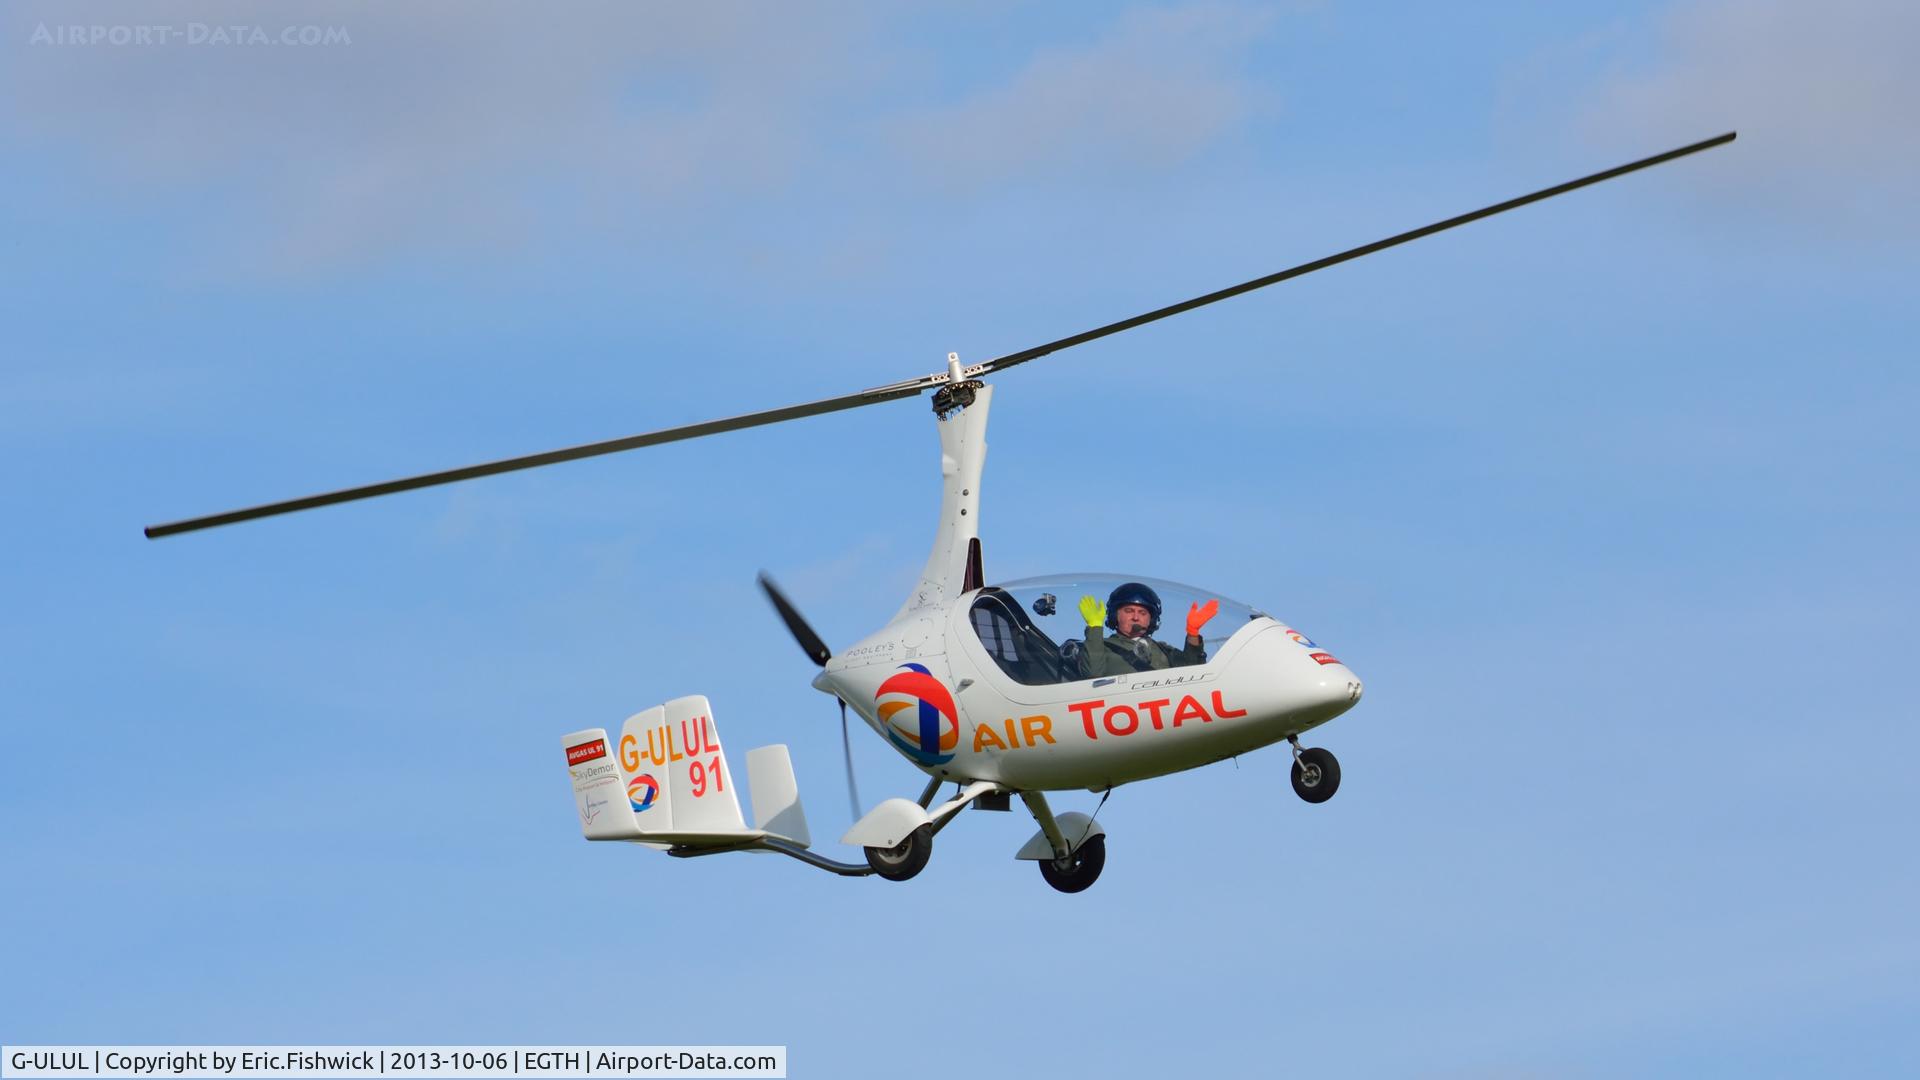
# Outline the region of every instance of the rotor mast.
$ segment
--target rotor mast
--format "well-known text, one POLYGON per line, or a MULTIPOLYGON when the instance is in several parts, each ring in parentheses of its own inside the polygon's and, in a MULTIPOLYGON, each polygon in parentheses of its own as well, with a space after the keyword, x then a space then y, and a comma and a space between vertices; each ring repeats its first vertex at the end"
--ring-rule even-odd
POLYGON ((937 606, 985 583, 980 578, 979 512, 982 476, 987 447, 986 434, 993 388, 978 380, 966 380, 956 352, 948 354, 948 382, 936 391, 933 403, 941 445, 942 505, 933 546, 917 584, 895 616, 896 620, 916 610, 937 606))

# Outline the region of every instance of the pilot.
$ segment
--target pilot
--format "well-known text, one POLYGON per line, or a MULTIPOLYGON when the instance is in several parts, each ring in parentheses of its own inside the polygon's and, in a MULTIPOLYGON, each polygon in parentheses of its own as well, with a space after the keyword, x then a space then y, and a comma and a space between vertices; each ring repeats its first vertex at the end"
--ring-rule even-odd
POLYGON ((1145 584, 1130 581, 1114 589, 1104 604, 1092 595, 1084 596, 1079 605, 1087 626, 1081 660, 1081 678, 1091 678, 1206 663, 1206 655, 1200 629, 1218 612, 1218 599, 1191 606, 1186 621, 1187 634, 1185 647, 1177 650, 1150 637, 1159 626, 1163 607, 1157 594, 1145 584), (1115 630, 1115 636, 1107 637, 1102 627, 1115 630))

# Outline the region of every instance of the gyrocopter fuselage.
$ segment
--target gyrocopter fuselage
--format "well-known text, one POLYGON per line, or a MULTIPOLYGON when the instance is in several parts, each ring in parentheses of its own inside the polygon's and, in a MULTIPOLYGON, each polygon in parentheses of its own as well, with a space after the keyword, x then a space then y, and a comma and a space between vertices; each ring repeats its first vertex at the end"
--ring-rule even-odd
POLYGON ((1104 864, 1104 830, 1084 813, 1053 814, 1045 791, 1109 791, 1117 785, 1201 766, 1287 739, 1294 741, 1293 787, 1308 802, 1326 801, 1339 785, 1338 763, 1327 750, 1298 747, 1298 735, 1349 710, 1361 697, 1361 681, 1329 651, 1267 614, 1203 591, 1135 576, 1075 574, 985 585, 979 527, 991 387, 964 380, 953 357, 952 381, 972 403, 938 408, 943 494, 934 547, 912 593, 886 627, 832 654, 770 579, 761 582, 805 652, 823 667, 813 686, 838 698, 929 779, 919 800, 887 799, 858 818, 841 842, 866 849, 867 865, 838 863, 814 854, 785 746, 760 748, 747 756, 756 826, 745 827, 707 699, 690 697, 634 715, 615 741, 601 728, 564 736, 579 814, 588 839, 650 842, 682 856, 748 848, 776 849, 834 871, 906 880, 926 865, 933 835, 970 804, 1004 809, 1018 793, 1040 828, 1015 857, 1035 860, 1056 889, 1078 892, 1092 883, 1104 864), (1206 618, 1175 663, 1153 664, 1152 637, 1125 639, 1103 601, 1137 595, 1173 617, 1206 618), (1089 659, 1109 637, 1128 646, 1118 662, 1089 659), (958 786, 952 798, 933 802, 947 781, 958 786), (1091 600, 1093 626, 1078 604, 1091 600))
POLYGON ((1326 749, 1300 747, 1299 736, 1349 710, 1361 698, 1362 682, 1334 654, 1272 616, 1210 592, 1145 578, 1087 573, 993 583, 986 577, 979 528, 987 423, 994 392, 984 378, 1039 357, 1537 201, 1732 141, 1728 133, 968 368, 950 353, 945 371, 840 397, 360 487, 147 528, 150 538, 933 393, 943 490, 935 543, 915 588, 887 626, 837 653, 828 648, 770 579, 761 585, 802 648, 821 668, 812 685, 840 700, 928 778, 918 799, 890 798, 862 813, 847 762, 854 822, 841 841, 864 850, 865 863, 839 862, 814 851, 786 746, 753 749, 745 757, 754 824, 747 825, 709 701, 695 694, 629 716, 617 735, 596 727, 568 733, 563 743, 581 826, 587 839, 638 843, 685 857, 746 850, 776 851, 843 875, 911 879, 927 864, 934 835, 968 806, 1005 810, 1017 794, 1039 827, 1015 858, 1035 861, 1054 888, 1073 893, 1092 885, 1105 862, 1104 829, 1087 813, 1053 813, 1046 792, 1098 791, 1227 759, 1286 740, 1293 747, 1293 789, 1308 803, 1324 802, 1339 788, 1339 764, 1326 749))

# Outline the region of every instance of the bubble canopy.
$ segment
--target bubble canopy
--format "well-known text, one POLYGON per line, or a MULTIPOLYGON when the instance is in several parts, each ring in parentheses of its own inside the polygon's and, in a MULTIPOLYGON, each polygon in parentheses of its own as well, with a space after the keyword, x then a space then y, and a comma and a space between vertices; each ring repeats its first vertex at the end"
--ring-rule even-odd
MULTIPOLYGON (((1207 589, 1144 576, 1107 573, 1076 573, 1015 580, 981 589, 971 602, 970 621, 984 648, 1006 674, 1024 685, 1042 685, 1073 682, 1088 678, 1080 658, 1088 628, 1080 607, 1084 598, 1091 597, 1104 605, 1125 584, 1145 585, 1158 598, 1161 609, 1159 623, 1149 636, 1177 650, 1186 642, 1186 618, 1191 606, 1218 600, 1219 611, 1201 630, 1207 660, 1236 630, 1266 613, 1207 589)), ((1102 626, 1103 633, 1114 633, 1110 627, 1102 626)))

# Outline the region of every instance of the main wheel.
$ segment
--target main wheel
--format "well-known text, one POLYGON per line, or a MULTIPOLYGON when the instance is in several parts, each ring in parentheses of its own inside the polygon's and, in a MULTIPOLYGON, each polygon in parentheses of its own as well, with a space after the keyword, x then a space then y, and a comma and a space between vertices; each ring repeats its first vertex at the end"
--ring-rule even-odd
POLYGON ((923 825, 912 832, 897 846, 885 849, 870 847, 864 849, 869 866, 881 877, 894 881, 905 881, 917 875, 925 866, 930 858, 932 841, 932 825, 923 825))
POLYGON ((1090 887, 1100 875, 1104 865, 1104 834, 1090 837, 1064 861, 1041 859, 1038 864, 1042 875, 1050 886, 1064 893, 1076 893, 1090 887))
POLYGON ((1302 750, 1292 767, 1291 776, 1292 787, 1299 797, 1309 803, 1322 803, 1331 798, 1338 789, 1341 777, 1339 763, 1330 751, 1317 747, 1302 750))

